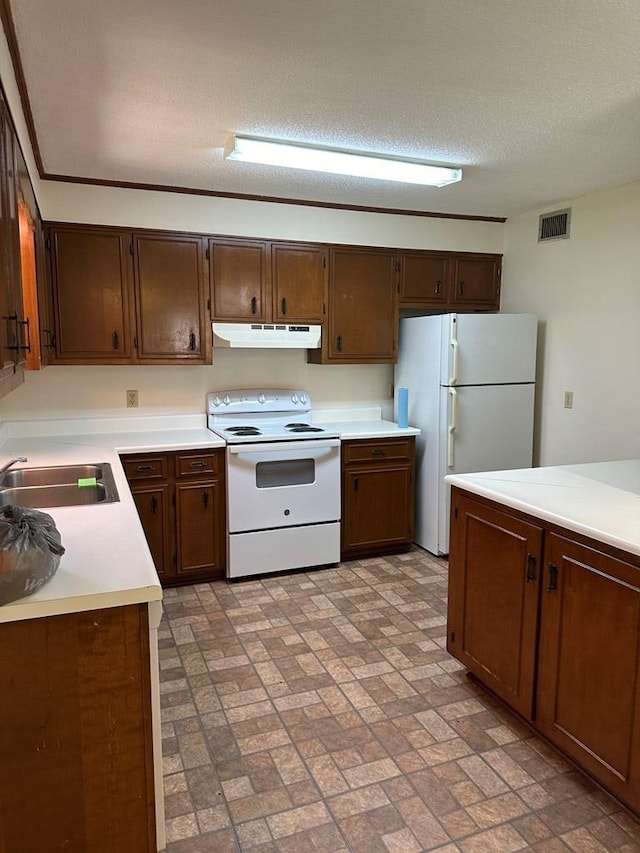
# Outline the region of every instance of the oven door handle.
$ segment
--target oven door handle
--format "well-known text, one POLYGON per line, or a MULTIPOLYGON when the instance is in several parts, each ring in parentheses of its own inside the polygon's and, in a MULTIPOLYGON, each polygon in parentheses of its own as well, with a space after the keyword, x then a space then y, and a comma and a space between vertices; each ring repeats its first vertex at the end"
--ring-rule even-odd
POLYGON ((313 440, 295 441, 282 441, 235 445, 228 445, 228 452, 235 455, 264 452, 282 452, 293 453, 302 450, 312 451, 340 446, 341 442, 340 438, 313 440))

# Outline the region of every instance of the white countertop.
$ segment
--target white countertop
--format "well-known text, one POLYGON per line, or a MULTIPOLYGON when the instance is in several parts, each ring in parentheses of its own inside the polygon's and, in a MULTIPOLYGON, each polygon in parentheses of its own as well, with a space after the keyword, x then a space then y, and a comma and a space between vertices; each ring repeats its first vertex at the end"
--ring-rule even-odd
MULTIPOLYGON (((111 463, 120 500, 115 503, 42 509, 54 518, 66 550, 56 574, 35 593, 0 607, 0 623, 129 604, 162 600, 162 591, 118 453, 157 452, 195 448, 222 448, 226 442, 206 428, 205 415, 174 416, 11 422, 3 425, 4 440, 0 447, 0 466, 14 456, 27 456, 25 467, 71 464, 111 463)), ((325 425, 345 439, 379 438, 419 434, 415 428, 399 429, 395 423, 381 419, 374 410, 342 411, 343 420, 334 419, 336 412, 321 412, 325 425)))
POLYGON ((615 547, 635 555, 640 555, 640 459, 458 475, 449 475, 444 479, 450 484, 615 547))

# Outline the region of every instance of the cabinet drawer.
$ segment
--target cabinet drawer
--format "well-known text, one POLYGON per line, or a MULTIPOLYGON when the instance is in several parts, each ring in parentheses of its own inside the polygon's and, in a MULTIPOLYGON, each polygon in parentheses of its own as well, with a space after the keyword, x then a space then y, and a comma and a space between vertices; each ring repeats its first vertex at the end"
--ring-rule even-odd
POLYGON ((175 476, 178 478, 190 476, 196 476, 205 474, 210 475, 218 475, 221 471, 222 454, 219 452, 212 451, 203 453, 177 453, 175 459, 175 476))
POLYGON ((374 460, 381 462, 385 461, 406 460, 411 458, 411 438, 394 440, 358 441, 343 443, 343 460, 346 464, 354 462, 362 462, 374 460))
POLYGON ((166 479, 168 475, 168 459, 166 455, 153 455, 122 457, 123 464, 128 482, 129 481, 166 479))

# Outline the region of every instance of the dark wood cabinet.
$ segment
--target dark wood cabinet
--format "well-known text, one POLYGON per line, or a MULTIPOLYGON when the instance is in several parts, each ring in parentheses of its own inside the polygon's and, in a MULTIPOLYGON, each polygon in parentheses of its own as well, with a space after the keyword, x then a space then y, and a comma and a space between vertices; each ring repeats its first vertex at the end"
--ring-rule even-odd
POLYGON ((433 311, 498 310, 500 305, 501 254, 438 252, 426 251, 401 251, 400 256, 400 307, 406 309, 426 309, 433 311))
POLYGON ((327 263, 327 249, 320 245, 216 238, 209 241, 210 279, 213 319, 224 322, 297 323, 322 323, 327 263))
POLYGON ((568 537, 549 532, 546 542, 542 591, 537 699, 537 724, 545 735, 619 797, 640 810, 640 568, 595 547, 589 547, 568 537))
POLYGON ((43 328, 54 328, 49 361, 58 364, 205 363, 211 359, 208 317, 205 298, 204 249, 201 237, 161 233, 135 232, 99 226, 51 225, 47 232, 47 243, 51 256, 52 320, 41 314, 43 328))
POLYGON ((394 363, 397 357, 398 304, 397 293, 397 258, 393 250, 352 247, 332 247, 329 253, 328 320, 325 325, 321 350, 308 350, 308 361, 315 363, 394 363))
POLYGON ((633 809, 640 813, 640 559, 488 500, 453 487, 449 568, 448 650, 475 675, 596 780, 633 809))
POLYGON ((51 228, 47 236, 51 257, 54 327, 52 342, 55 354, 51 362, 70 363, 87 362, 128 363, 132 360, 132 337, 130 320, 132 298, 132 270, 129 235, 117 229, 66 226, 51 228))
POLYGON ((213 449, 161 453, 126 455, 122 457, 123 465, 158 574, 164 586, 223 577, 226 569, 226 502, 224 449, 213 449))
POLYGON ((0 624, 0 669, 5 687, 0 702, 0 849, 9 853, 21 851, 101 851, 105 853, 151 853, 156 851, 151 712, 150 657, 148 612, 147 605, 137 604, 0 624))
POLYGON ((454 491, 451 509, 450 565, 456 569, 450 572, 448 606, 448 650, 471 670, 481 674, 482 681, 529 720, 533 715, 536 640, 543 533, 541 526, 512 516, 496 508, 480 503, 467 494, 454 491))
POLYGON ((208 245, 212 315, 213 319, 228 322, 267 322, 267 242, 253 240, 211 239, 208 245))
POLYGON ((325 247, 305 244, 271 243, 272 318, 274 322, 319 324, 323 321, 328 252, 325 247))
POLYGON ((500 256, 467 254, 455 256, 452 263, 453 268, 450 300, 454 310, 463 310, 469 308, 487 310, 498 310, 500 302, 500 283, 501 261, 500 256))
POLYGON ((395 439, 359 440, 342 442, 342 499, 341 558, 346 559, 407 550, 413 541, 414 521, 414 469, 415 441, 413 437, 395 439))

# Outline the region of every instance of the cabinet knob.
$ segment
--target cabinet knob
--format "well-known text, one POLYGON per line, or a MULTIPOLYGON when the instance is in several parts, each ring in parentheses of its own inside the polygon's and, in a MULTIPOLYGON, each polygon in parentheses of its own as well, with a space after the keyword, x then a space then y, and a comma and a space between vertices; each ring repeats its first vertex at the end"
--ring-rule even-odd
POLYGON ((338 352, 342 352, 342 336, 338 334, 336 341, 336 345, 338 352))
POLYGON ((536 557, 531 554, 527 554, 527 563, 526 582, 528 583, 536 581, 536 557))
POLYGON ((287 314, 287 300, 285 296, 283 299, 282 297, 281 304, 282 314, 285 315, 287 314))
POLYGON ((548 567, 549 574, 548 591, 549 592, 555 591, 557 589, 558 575, 558 565, 551 563, 548 567))
POLYGON ((436 282, 435 280, 435 294, 440 294, 441 292, 442 283, 441 280, 437 280, 436 282))
POLYGON ((464 295, 465 283, 464 281, 460 281, 459 284, 459 291, 460 295, 464 295))
POLYGON ((114 351, 119 349, 119 336, 117 331, 114 331, 112 335, 112 343, 114 351))
POLYGON ((251 312, 254 316, 257 312, 257 299, 254 295, 251 299, 251 312))
POLYGON ((196 350, 196 337, 195 333, 191 332, 189 336, 189 348, 192 352, 196 350))
POLYGON ((209 500, 209 496, 208 492, 203 492, 202 498, 202 502, 203 508, 207 509, 208 507, 209 500))

